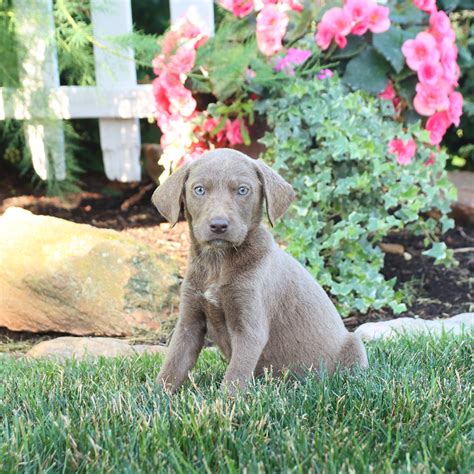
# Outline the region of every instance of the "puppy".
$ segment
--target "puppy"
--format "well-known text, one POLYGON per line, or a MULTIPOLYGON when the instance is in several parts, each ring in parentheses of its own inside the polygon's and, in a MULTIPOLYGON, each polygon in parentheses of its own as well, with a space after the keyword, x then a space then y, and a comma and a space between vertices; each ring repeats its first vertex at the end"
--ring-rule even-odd
POLYGON ((231 391, 244 388, 250 379, 268 369, 275 374, 287 369, 297 373, 309 369, 324 370, 330 374, 339 366, 350 368, 354 366, 366 367, 368 363, 364 346, 359 338, 346 330, 339 314, 327 295, 303 266, 277 246, 271 234, 261 223, 264 202, 271 225, 283 215, 295 197, 292 187, 263 162, 254 160, 239 152, 229 149, 219 149, 207 153, 195 161, 175 171, 153 194, 152 201, 162 215, 173 225, 177 222, 182 207, 188 222, 192 242, 187 273, 181 288, 180 314, 158 381, 171 391, 180 387, 195 364, 206 335, 218 346, 229 363, 222 383, 224 388, 231 391))

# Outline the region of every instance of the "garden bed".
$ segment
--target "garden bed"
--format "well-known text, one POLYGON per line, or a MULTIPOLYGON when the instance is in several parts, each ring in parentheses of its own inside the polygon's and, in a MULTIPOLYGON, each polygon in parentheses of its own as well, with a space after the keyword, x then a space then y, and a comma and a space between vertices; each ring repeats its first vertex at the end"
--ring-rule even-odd
MULTIPOLYGON (((155 210, 150 201, 155 185, 145 179, 142 183, 126 184, 108 181, 104 176, 89 174, 83 178, 83 188, 88 191, 69 196, 65 201, 55 197, 46 197, 40 193, 32 191, 30 186, 10 175, 3 176, 0 183, 0 214, 9 206, 18 206, 29 210, 35 214, 49 215, 102 228, 111 228, 141 240, 152 246, 158 243, 179 261, 182 276, 184 274, 189 243, 186 223, 180 222, 173 230, 155 210)), ((412 257, 408 261, 402 254, 387 253, 385 258, 384 275, 388 278, 396 277, 399 285, 409 285, 410 300, 406 301, 408 311, 398 316, 420 317, 425 319, 446 318, 459 313, 473 311, 474 291, 472 287, 472 280, 474 269, 474 227, 459 224, 442 238, 449 248, 455 249, 455 257, 460 265, 449 268, 434 265, 431 259, 422 255, 422 238, 405 233, 389 236, 386 242, 404 246, 403 250, 412 257)), ((391 319, 397 316, 390 310, 379 310, 363 314, 353 314, 344 321, 351 330, 364 322, 391 319)), ((4 331, 0 336, 0 340, 29 339, 28 335, 17 335, 4 331)))

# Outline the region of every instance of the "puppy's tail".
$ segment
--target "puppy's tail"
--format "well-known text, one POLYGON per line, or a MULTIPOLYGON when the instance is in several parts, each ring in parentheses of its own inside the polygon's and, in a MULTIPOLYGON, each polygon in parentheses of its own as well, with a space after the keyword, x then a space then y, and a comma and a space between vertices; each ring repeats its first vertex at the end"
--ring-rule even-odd
POLYGON ((352 368, 356 367, 363 368, 368 368, 368 360, 365 348, 359 336, 353 333, 348 333, 346 336, 339 353, 339 357, 338 360, 341 365, 348 368, 352 368))

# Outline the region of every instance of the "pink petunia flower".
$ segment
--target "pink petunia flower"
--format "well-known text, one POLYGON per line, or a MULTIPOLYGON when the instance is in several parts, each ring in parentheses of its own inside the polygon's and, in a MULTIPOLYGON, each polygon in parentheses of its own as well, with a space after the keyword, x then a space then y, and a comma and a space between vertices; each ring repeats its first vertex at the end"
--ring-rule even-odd
POLYGON ((344 11, 351 17, 353 25, 351 30, 351 34, 358 35, 362 35, 366 33, 369 26, 368 17, 370 10, 368 7, 368 0, 347 0, 344 7, 344 11))
POLYGON ((351 32, 352 24, 352 20, 349 14, 344 9, 337 7, 335 7, 325 12, 318 26, 318 29, 316 35, 316 41, 319 47, 324 50, 329 46, 333 38, 334 38, 337 44, 340 48, 344 48, 346 46, 347 42, 346 36, 351 32))
POLYGON ((325 23, 320 22, 318 26, 315 38, 316 43, 321 50, 326 50, 330 45, 335 35, 335 34, 331 26, 325 23))
POLYGON ((254 4, 253 0, 220 0, 219 3, 223 8, 233 13, 233 15, 237 17, 242 18, 248 15, 254 11, 254 4))
POLYGON ((429 31, 435 39, 439 42, 444 40, 448 40, 454 42, 456 38, 454 30, 452 28, 450 20, 448 16, 445 12, 440 10, 441 11, 434 11, 430 16, 429 22, 430 26, 429 31))
POLYGON ((397 163, 401 165, 407 165, 411 163, 412 159, 416 152, 416 145, 413 139, 409 139, 405 144, 402 139, 392 139, 389 143, 389 153, 394 154, 396 157, 397 163))
POLYGON ((430 143, 433 145, 438 145, 441 143, 442 139, 445 134, 451 123, 451 122, 446 111, 438 112, 431 116, 426 122, 425 129, 430 132, 430 143))
POLYGON ((196 57, 196 52, 194 48, 188 48, 180 47, 176 52, 171 58, 167 65, 167 70, 172 73, 179 74, 186 74, 190 72, 194 66, 196 57))
POLYGON ((450 121, 457 127, 459 126, 461 115, 462 117, 463 101, 463 97, 461 93, 457 92, 453 92, 449 97, 449 101, 448 116, 450 121))
POLYGON ((388 80, 386 88, 382 92, 378 94, 378 97, 384 100, 392 100, 396 97, 395 88, 394 90, 393 84, 391 80, 388 80))
POLYGON ((388 7, 381 6, 376 4, 369 6, 368 21, 368 28, 371 32, 376 33, 381 33, 387 31, 390 27, 390 22, 389 15, 390 11, 388 7))
POLYGON ((430 13, 437 11, 436 0, 413 0, 414 5, 420 9, 421 10, 430 13))
POLYGON ((334 74, 332 70, 328 69, 321 69, 316 76, 317 81, 318 80, 322 80, 333 77, 334 74))
POLYGON ((439 62, 434 62, 426 61, 420 65, 417 72, 418 74, 418 79, 421 83, 425 83, 431 85, 436 85, 443 76, 443 68, 439 62))
POLYGON ((458 78, 460 73, 459 68, 457 62, 458 50, 456 44, 449 40, 444 40, 439 43, 440 56, 440 61, 443 68, 444 73, 444 77, 449 83, 453 85, 457 85, 458 78))
POLYGON ((417 33, 416 39, 405 41, 402 47, 402 52, 406 59, 408 66, 413 70, 417 71, 421 64, 427 62, 436 62, 441 58, 437 46, 436 41, 432 35, 426 32, 417 33))
MULTIPOLYGON (((244 143, 244 141, 241 132, 241 119, 236 119, 232 121, 231 120, 227 120, 225 128, 226 132, 226 137, 231 145, 236 145, 244 143)), ((245 127, 245 124, 242 125, 245 127)))
POLYGON ((293 66, 302 65, 312 54, 310 50, 305 50, 294 48, 289 48, 287 54, 283 57, 279 59, 274 69, 277 71, 285 70, 288 75, 294 75, 294 71, 293 66))
POLYGON ((422 83, 418 83, 416 87, 416 95, 413 102, 415 109, 420 115, 427 116, 433 115, 435 112, 445 110, 449 107, 448 90, 442 82, 435 85, 431 85, 422 83))
POLYGON ((256 21, 256 36, 258 46, 261 52, 267 56, 272 56, 282 49, 282 41, 287 29, 289 19, 287 13, 280 10, 277 5, 271 4, 266 4, 258 15, 256 21))
POLYGON ((435 162, 435 154, 433 153, 431 153, 428 159, 424 162, 424 166, 430 166, 434 164, 435 162))

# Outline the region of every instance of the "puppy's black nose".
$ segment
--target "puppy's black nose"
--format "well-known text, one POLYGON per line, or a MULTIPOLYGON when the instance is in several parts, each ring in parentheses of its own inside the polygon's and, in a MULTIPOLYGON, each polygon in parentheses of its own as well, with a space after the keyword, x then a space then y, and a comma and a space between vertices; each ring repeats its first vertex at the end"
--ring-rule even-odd
POLYGON ((229 222, 226 218, 218 217, 212 219, 210 223, 210 227, 213 233, 220 234, 221 234, 227 231, 229 222))

